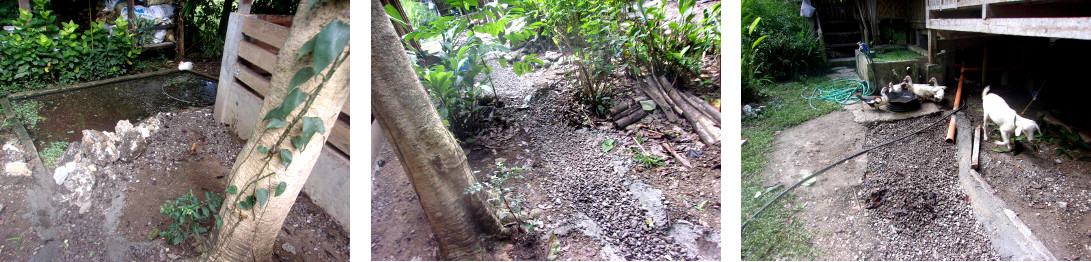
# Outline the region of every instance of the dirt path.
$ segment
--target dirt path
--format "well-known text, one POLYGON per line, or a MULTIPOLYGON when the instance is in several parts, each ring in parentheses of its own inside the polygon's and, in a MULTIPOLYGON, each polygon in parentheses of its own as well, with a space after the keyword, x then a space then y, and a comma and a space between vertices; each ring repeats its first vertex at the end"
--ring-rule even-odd
MULTIPOLYGON (((607 127, 569 127, 563 116, 570 95, 564 91, 570 83, 562 73, 566 66, 558 62, 551 67, 517 78, 510 70, 495 66, 494 81, 498 97, 508 106, 497 109, 497 120, 476 137, 476 143, 466 149, 471 168, 478 171, 479 180, 487 179, 497 160, 508 166, 524 166, 532 168, 522 174, 526 178, 509 180, 514 195, 526 200, 527 220, 541 222, 539 229, 492 248, 497 260, 544 260, 550 231, 559 236, 561 249, 557 260, 697 260, 719 260, 720 169, 719 146, 701 147, 695 137, 681 136, 676 139, 657 137, 644 142, 644 146, 661 151, 664 144, 669 143, 682 154, 689 154, 695 168, 683 168, 674 161, 668 161, 666 166, 651 169, 639 167, 631 158, 630 147, 635 148, 633 141, 634 131, 620 131, 607 127), (616 147, 607 153, 601 150, 605 139, 614 139, 616 147)), ((431 229, 420 210, 420 205, 395 157, 384 147, 377 161, 384 165, 373 165, 372 254, 374 259, 383 260, 435 259, 435 243, 431 235, 431 229)), ((663 122, 656 117, 648 117, 645 125, 654 128, 663 122)))
MULTIPOLYGON (((936 260, 995 259, 988 242, 978 228, 967 204, 958 200, 960 192, 953 157, 954 147, 937 142, 942 128, 929 131, 894 145, 878 149, 842 164, 819 176, 813 185, 796 189, 794 205, 804 206, 797 217, 803 219, 815 235, 814 244, 821 252, 817 260, 936 260), (878 191, 886 192, 887 201, 877 207, 867 201, 878 191), (924 204, 913 201, 932 200, 924 204)), ((930 123, 936 117, 925 117, 880 124, 869 128, 853 122, 853 115, 846 111, 836 111, 784 131, 778 136, 763 175, 776 184, 791 185, 806 175, 865 147, 884 142, 930 123)))

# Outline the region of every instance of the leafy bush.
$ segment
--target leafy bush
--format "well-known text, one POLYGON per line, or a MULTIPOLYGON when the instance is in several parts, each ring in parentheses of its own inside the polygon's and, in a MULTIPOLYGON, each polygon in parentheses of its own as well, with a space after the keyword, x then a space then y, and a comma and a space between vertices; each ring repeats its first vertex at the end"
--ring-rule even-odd
MULTIPOLYGON (((220 36, 219 31, 222 15, 223 1, 207 0, 191 0, 184 3, 179 12, 185 22, 185 34, 189 43, 192 43, 191 47, 197 48, 202 55, 219 57, 222 54, 225 38, 220 36)), ((258 7, 256 2, 254 8, 258 7)))
MULTIPOLYGON (((461 17, 442 17, 406 35, 407 39, 421 40, 437 37, 441 47, 441 51, 428 56, 439 60, 431 64, 427 59, 419 60, 413 67, 429 92, 443 121, 458 138, 465 138, 475 132, 486 115, 484 111, 486 102, 482 100, 487 90, 491 90, 491 77, 492 67, 487 64, 487 60, 493 60, 505 67, 512 66, 515 73, 521 75, 531 71, 531 63, 544 63, 534 55, 508 58, 504 55, 490 55, 491 52, 510 53, 509 45, 514 45, 526 40, 533 34, 536 27, 529 26, 518 29, 509 29, 509 23, 520 10, 507 10, 495 5, 480 6, 474 1, 450 1, 451 6, 458 6, 466 9, 477 8, 477 13, 461 17), (487 20, 493 22, 481 22, 487 20)), ((386 11, 395 23, 406 23, 389 5, 386 11)), ((410 56, 416 58, 415 54, 410 56)))
POLYGON ((166 238, 169 243, 177 245, 183 242, 188 238, 202 239, 201 234, 208 232, 210 222, 210 218, 214 219, 216 227, 222 226, 222 221, 219 215, 214 214, 218 211, 223 200, 223 196, 217 193, 209 192, 204 192, 205 200, 201 201, 191 192, 173 201, 169 200, 159 208, 161 213, 171 218, 172 222, 168 229, 159 233, 159 235, 166 238))
POLYGON ((751 0, 743 3, 743 21, 742 42, 744 50, 753 44, 758 38, 765 37, 761 42, 761 46, 755 49, 752 62, 760 66, 753 68, 759 71, 761 75, 769 76, 777 80, 783 80, 820 69, 824 67, 824 47, 811 31, 810 22, 804 17, 798 15, 798 6, 785 1, 775 0, 751 0), (756 17, 760 17, 760 26, 755 27, 752 31, 748 28, 756 17))
POLYGON ((134 34, 126 31, 127 22, 120 19, 116 21, 115 35, 109 35, 102 22, 93 23, 91 27, 79 34, 75 31, 80 27, 73 22, 62 23, 63 27, 58 27, 55 23, 56 19, 52 11, 45 9, 46 0, 35 0, 34 10, 30 12, 19 10, 19 18, 12 23, 21 29, 11 34, 0 34, 0 65, 0 82, 7 82, 0 92, 15 92, 44 87, 48 84, 68 84, 80 81, 100 79, 126 73, 133 60, 141 52, 133 46, 134 34))
POLYGON ((427 6, 420 2, 412 0, 401 0, 402 7, 406 13, 408 22, 412 25, 413 28, 419 28, 427 25, 436 20, 438 16, 433 10, 429 10, 427 6))

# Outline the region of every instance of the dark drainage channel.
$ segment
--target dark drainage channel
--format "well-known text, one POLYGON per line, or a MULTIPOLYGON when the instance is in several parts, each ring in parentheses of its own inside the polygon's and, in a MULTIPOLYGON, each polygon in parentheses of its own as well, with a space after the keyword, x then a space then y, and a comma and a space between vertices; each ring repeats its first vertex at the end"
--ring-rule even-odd
POLYGON ((197 107, 214 105, 216 93, 216 81, 206 76, 184 71, 168 73, 151 73, 144 77, 126 77, 130 80, 113 81, 107 80, 100 84, 59 92, 27 97, 11 101, 14 113, 19 116, 39 152, 50 147, 51 142, 74 142, 82 139, 82 130, 89 129, 112 132, 118 121, 127 119, 134 124, 160 112, 168 112, 197 107))

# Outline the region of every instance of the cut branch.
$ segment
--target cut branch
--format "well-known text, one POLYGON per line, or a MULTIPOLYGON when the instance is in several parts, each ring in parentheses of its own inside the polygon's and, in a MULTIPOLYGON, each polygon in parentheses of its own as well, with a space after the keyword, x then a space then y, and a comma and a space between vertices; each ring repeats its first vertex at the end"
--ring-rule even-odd
POLYGON ((643 92, 655 102, 662 110, 668 120, 672 122, 677 122, 679 119, 673 110, 670 104, 666 103, 665 97, 666 95, 656 91, 655 85, 651 83, 655 81, 647 81, 647 77, 644 81, 637 81, 641 91, 643 92))
MULTIPOLYGON (((680 108, 683 115, 689 122, 702 141, 707 145, 711 145, 718 142, 720 129, 714 125, 713 121, 702 114, 699 110, 686 102, 673 105, 680 108)), ((663 88, 667 91, 667 95, 676 101, 684 101, 679 92, 673 88, 663 88)), ((666 78, 660 78, 660 81, 651 81, 653 82, 666 83, 666 78)), ((669 84, 663 84, 664 87, 669 87, 669 84)))

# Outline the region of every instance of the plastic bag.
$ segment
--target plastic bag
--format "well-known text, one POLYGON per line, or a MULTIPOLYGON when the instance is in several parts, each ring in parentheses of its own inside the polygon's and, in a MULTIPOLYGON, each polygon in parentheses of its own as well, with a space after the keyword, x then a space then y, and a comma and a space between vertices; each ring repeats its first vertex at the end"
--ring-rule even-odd
POLYGON ((809 0, 803 0, 801 7, 800 14, 801 16, 806 17, 812 17, 816 9, 812 4, 811 6, 811 1, 809 0))

